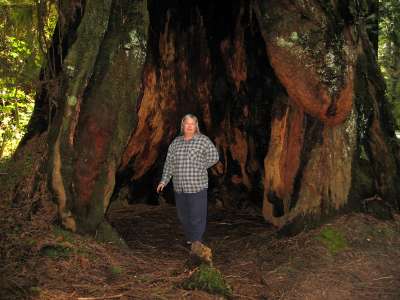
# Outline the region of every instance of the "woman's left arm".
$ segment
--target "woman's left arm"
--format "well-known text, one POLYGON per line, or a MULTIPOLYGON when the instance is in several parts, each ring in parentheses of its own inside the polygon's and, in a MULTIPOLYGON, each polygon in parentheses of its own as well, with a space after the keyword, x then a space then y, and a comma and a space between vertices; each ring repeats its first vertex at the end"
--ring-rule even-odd
POLYGON ((207 137, 206 141, 205 158, 206 167, 207 169, 211 167, 216 164, 219 160, 219 154, 215 146, 211 140, 207 137))

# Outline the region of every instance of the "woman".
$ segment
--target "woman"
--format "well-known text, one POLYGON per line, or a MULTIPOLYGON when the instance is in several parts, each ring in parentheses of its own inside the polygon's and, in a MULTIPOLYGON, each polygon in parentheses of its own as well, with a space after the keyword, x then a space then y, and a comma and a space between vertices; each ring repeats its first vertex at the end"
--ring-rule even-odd
POLYGON ((164 166, 162 178, 157 188, 157 192, 160 193, 172 178, 178 217, 183 226, 188 245, 197 241, 202 242, 203 235, 206 227, 207 211, 207 198, 208 178, 207 169, 217 163, 219 159, 218 151, 214 145, 208 137, 200 133, 198 123, 198 118, 191 114, 186 114, 181 121, 181 135, 175 138, 169 147, 166 160, 164 166))

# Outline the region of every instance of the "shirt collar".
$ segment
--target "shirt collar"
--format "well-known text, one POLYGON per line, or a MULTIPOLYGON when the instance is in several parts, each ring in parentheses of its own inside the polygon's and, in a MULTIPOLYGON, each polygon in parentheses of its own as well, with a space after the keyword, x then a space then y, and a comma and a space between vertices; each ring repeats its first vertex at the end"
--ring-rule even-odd
POLYGON ((189 142, 198 138, 199 138, 200 134, 199 133, 195 133, 191 139, 187 141, 184 139, 184 135, 181 135, 181 139, 186 142, 189 142))

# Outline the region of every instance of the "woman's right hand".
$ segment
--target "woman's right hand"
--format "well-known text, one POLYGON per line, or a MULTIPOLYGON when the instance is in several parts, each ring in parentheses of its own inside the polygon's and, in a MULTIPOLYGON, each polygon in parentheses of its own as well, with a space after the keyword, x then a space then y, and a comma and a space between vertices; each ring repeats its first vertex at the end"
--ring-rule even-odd
POLYGON ((157 193, 159 193, 164 189, 165 185, 163 183, 159 183, 157 187, 157 193))

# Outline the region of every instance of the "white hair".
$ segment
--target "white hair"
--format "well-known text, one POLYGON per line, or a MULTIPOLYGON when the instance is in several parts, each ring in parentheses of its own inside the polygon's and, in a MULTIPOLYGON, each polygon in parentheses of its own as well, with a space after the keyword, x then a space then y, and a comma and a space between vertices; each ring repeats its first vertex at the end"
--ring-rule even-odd
POLYGON ((181 136, 184 132, 183 128, 184 124, 184 121, 185 123, 186 119, 190 118, 190 119, 194 120, 196 128, 196 133, 200 133, 198 122, 198 118, 195 115, 191 114, 187 114, 182 118, 181 123, 181 136))

